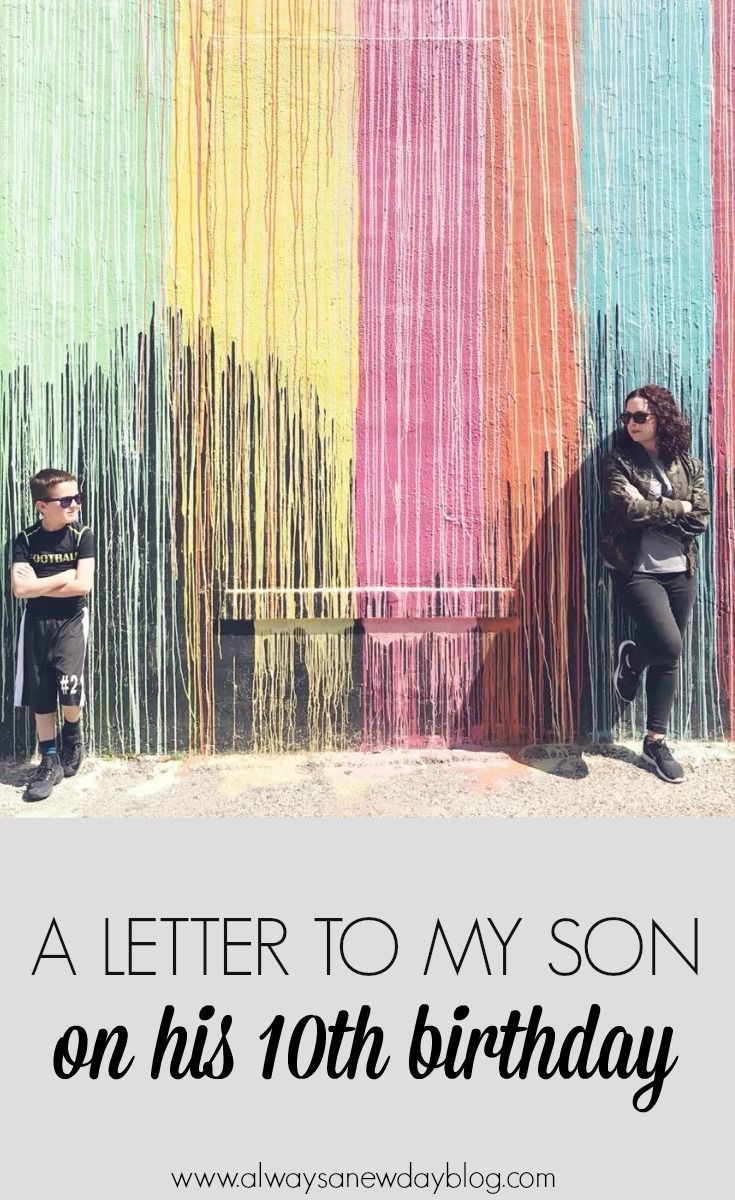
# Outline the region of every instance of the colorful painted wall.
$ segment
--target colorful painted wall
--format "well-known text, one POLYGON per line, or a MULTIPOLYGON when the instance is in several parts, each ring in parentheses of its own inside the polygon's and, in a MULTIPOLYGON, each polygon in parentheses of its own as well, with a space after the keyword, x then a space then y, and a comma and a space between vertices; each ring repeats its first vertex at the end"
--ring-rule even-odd
MULTIPOLYGON (((99 580, 92 611, 89 720, 97 749, 128 752, 475 743, 625 733, 610 693, 610 657, 620 626, 597 550, 600 459, 627 391, 646 380, 671 386, 689 415, 714 495, 715 521, 704 541, 697 604, 675 719, 676 735, 732 738, 735 707, 735 281, 735 52, 733 0, 404 0, 133 0, 91 5, 79 0, 0 0, 0 442, 6 473, 0 504, 4 542, 32 518, 26 479, 46 464, 77 470, 83 480, 84 518, 97 531, 99 580)), ((0 614, 4 752, 21 752, 31 744, 27 717, 12 712, 13 647, 20 609, 5 587, 0 614)))

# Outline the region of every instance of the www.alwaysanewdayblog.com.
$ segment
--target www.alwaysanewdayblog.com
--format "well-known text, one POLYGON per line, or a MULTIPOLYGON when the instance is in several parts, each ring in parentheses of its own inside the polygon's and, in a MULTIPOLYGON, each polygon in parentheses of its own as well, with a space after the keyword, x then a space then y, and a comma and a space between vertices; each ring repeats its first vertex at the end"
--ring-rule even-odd
POLYGON ((549 1172, 513 1171, 506 1173, 472 1168, 465 1161, 460 1166, 446 1162, 441 1170, 418 1169, 411 1161, 402 1170, 345 1171, 341 1170, 269 1170, 259 1162, 255 1170, 231 1172, 170 1172, 174 1188, 200 1190, 223 1189, 254 1190, 258 1189, 287 1190, 308 1195, 313 1190, 383 1189, 420 1190, 436 1196, 441 1190, 474 1189, 494 1196, 505 1188, 516 1190, 554 1189, 556 1185, 555 1175, 549 1172))

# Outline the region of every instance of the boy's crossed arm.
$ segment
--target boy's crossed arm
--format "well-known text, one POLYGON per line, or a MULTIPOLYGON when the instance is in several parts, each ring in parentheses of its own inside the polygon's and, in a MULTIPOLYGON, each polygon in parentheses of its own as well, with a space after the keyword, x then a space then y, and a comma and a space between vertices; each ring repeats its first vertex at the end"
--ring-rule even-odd
POLYGON ((63 584, 61 588, 52 593, 54 597, 61 598, 65 597, 87 595, 91 592, 94 580, 95 561, 92 557, 79 559, 76 570, 69 571, 71 578, 63 584))
POLYGON ((30 564, 22 562, 12 564, 11 581, 13 594, 16 598, 25 599, 39 597, 48 597, 61 598, 89 594, 93 587, 95 562, 93 558, 80 559, 76 569, 69 569, 50 576, 38 577, 30 564))

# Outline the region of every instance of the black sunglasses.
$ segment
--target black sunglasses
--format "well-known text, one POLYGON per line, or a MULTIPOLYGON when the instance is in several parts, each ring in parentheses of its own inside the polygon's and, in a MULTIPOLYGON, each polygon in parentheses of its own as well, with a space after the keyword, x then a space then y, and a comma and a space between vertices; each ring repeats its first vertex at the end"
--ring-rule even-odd
POLYGON ((635 412, 625 412, 621 414, 620 419, 623 425, 627 426, 632 421, 639 425, 643 425, 651 414, 645 411, 637 411, 635 412))
POLYGON ((73 496, 68 496, 60 498, 45 497, 45 503, 59 503, 62 508, 66 509, 70 507, 72 503, 81 504, 82 497, 79 493, 73 496))

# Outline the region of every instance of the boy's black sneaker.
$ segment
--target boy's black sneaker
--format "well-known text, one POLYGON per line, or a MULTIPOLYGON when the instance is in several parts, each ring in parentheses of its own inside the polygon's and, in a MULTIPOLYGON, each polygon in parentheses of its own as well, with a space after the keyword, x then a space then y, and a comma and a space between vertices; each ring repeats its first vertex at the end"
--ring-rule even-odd
POLYGON ((64 772, 58 754, 42 755, 40 764, 31 778, 24 794, 24 800, 30 802, 38 801, 48 798, 57 784, 64 778, 64 772))
POLYGON ((631 649, 635 649, 635 642, 628 640, 622 640, 618 647, 616 664, 613 681, 617 696, 625 703, 630 703, 634 700, 637 693, 640 680, 640 672, 634 670, 630 662, 630 655, 631 649))
POLYGON ((77 773, 84 758, 85 750, 83 737, 81 733, 76 733, 72 735, 64 735, 62 730, 60 758, 64 776, 71 777, 77 773))
POLYGON ((643 744, 643 758, 655 766, 656 772, 662 780, 672 783, 682 783, 684 778, 684 772, 682 767, 674 758, 664 739, 654 739, 646 737, 643 744))

